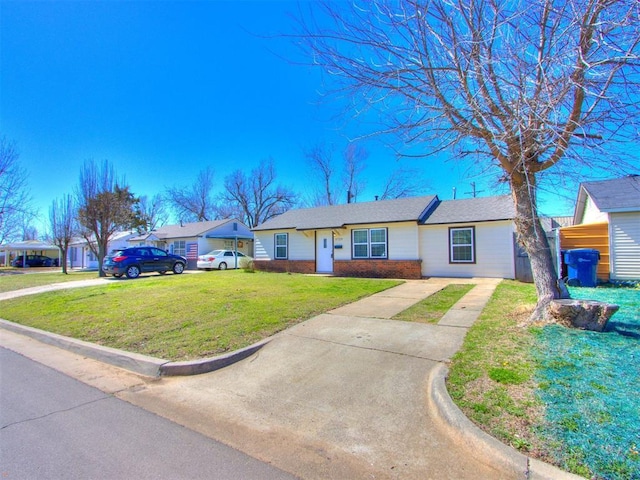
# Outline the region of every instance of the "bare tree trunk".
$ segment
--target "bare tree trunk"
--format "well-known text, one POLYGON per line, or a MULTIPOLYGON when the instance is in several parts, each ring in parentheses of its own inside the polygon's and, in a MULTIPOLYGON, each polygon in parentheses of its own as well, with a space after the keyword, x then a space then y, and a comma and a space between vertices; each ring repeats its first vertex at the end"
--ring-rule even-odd
POLYGON ((537 214, 535 191, 535 179, 519 173, 513 172, 511 178, 511 189, 516 211, 515 221, 518 240, 522 245, 529 256, 538 298, 536 307, 530 319, 531 322, 542 319, 545 313, 546 307, 550 301, 561 297, 561 292, 558 286, 558 276, 554 264, 550 246, 544 230, 537 214))
POLYGON ((66 249, 63 249, 61 253, 61 260, 62 273, 64 274, 68 274, 67 265, 67 260, 68 254, 66 249))

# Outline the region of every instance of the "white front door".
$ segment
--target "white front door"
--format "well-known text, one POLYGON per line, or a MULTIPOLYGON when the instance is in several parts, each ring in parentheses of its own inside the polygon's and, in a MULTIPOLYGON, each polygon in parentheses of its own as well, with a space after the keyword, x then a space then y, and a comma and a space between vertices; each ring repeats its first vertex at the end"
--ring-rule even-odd
POLYGON ((319 273, 333 273, 333 235, 331 231, 318 231, 316 234, 316 271, 319 273))

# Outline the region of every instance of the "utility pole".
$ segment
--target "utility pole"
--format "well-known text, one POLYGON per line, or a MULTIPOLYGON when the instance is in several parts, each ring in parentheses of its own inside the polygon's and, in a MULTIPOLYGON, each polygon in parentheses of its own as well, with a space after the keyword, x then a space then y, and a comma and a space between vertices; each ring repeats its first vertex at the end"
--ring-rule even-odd
POLYGON ((482 190, 476 191, 476 184, 475 182, 471 182, 472 190, 472 192, 465 192, 465 194, 472 194, 473 198, 476 198, 477 194, 483 192, 482 190))
POLYGON ((350 204, 352 200, 355 196, 355 195, 351 193, 351 190, 348 190, 347 193, 347 203, 350 204))

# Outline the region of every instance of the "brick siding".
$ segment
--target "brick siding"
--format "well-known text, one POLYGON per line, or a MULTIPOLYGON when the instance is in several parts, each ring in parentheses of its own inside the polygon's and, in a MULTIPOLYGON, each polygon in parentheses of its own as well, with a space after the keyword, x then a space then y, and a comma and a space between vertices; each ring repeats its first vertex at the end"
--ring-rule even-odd
POLYGON ((338 276, 366 277, 373 278, 391 278, 418 279, 422 278, 421 265, 421 260, 350 260, 346 261, 334 261, 334 274, 338 276))
POLYGON ((256 270, 281 273, 297 273, 310 274, 315 273, 315 260, 307 261, 301 260, 297 261, 293 260, 255 260, 254 263, 256 270))
MULTIPOLYGON (((387 278, 418 279, 422 278, 421 265, 421 260, 349 260, 347 261, 334 261, 334 275, 348 277, 387 278)), ((262 271, 282 273, 297 273, 310 274, 315 273, 315 261, 273 260, 268 261, 262 260, 256 260, 254 263, 256 269, 262 271)))

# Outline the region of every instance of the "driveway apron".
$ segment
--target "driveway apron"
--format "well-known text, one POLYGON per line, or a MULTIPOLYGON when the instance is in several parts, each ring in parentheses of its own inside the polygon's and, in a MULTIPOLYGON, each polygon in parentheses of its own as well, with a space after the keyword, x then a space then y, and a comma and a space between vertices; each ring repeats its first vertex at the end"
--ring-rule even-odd
POLYGON ((303 478, 345 478, 448 479, 509 478, 508 473, 497 471, 468 457, 454 441, 440 430, 434 415, 427 407, 427 381, 430 371, 441 362, 446 362, 460 347, 467 330, 488 300, 499 280, 485 279, 431 279, 409 282, 306 321, 277 335, 256 354, 227 368, 198 376, 169 378, 120 392, 118 396, 228 444, 303 478), (402 322, 389 319, 394 315, 450 283, 472 283, 477 285, 436 325, 402 322))

